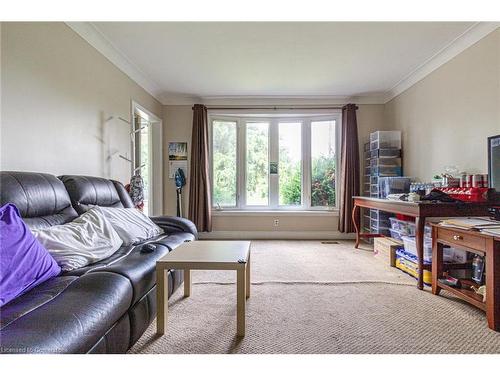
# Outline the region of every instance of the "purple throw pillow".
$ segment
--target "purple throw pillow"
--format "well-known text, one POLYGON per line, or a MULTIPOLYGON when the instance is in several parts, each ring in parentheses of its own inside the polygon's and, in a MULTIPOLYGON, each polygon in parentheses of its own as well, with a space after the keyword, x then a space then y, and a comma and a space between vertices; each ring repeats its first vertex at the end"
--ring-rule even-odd
POLYGON ((10 203, 0 208, 0 307, 36 286, 51 278, 59 275, 61 270, 51 255, 38 241, 23 221, 16 207, 10 203))

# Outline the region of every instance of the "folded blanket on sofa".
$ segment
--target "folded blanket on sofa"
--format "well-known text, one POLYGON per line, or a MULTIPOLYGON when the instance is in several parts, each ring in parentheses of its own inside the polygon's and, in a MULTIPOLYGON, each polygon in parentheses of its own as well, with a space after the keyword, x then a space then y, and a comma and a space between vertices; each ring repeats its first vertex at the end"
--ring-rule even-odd
POLYGON ((66 224, 53 226, 48 228, 33 230, 33 234, 38 240, 49 252, 64 271, 68 271, 88 265, 109 257, 114 253, 122 246, 123 242, 103 213, 97 208, 92 208, 73 221, 66 224))

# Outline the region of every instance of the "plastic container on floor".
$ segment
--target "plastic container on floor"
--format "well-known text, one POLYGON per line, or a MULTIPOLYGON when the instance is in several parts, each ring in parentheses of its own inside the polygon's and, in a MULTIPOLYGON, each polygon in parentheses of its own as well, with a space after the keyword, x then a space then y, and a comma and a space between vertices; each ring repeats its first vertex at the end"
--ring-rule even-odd
POLYGON ((370 209, 370 216, 372 219, 383 220, 389 220, 389 216, 390 217, 394 216, 394 214, 379 210, 374 209, 370 209))
MULTIPOLYGON (((417 256, 416 245, 416 241, 415 237, 403 236, 402 236, 405 252, 414 255, 415 257, 417 256)), ((431 262, 432 258, 432 240, 428 238, 424 238, 424 249, 423 253, 424 257, 423 258, 424 262, 431 262)))
MULTIPOLYGON (((443 249, 443 261, 447 263, 466 263, 467 259, 467 252, 463 250, 454 248, 447 247, 443 249)), ((410 254, 416 258, 417 258, 416 247, 416 242, 415 237, 401 236, 403 242, 404 248, 405 253, 410 254)), ((432 261, 432 239, 430 238, 424 237, 424 263, 432 261)))
POLYGON ((392 229, 389 229, 391 236, 391 238, 396 239, 394 240, 402 241, 402 235, 400 231, 390 228, 392 229))
MULTIPOLYGON (((411 236, 415 236, 416 232, 416 226, 414 222, 403 220, 398 219, 394 217, 389 218, 391 224, 391 228, 401 232, 402 235, 411 236)), ((424 237, 429 238, 430 240, 432 233, 432 228, 427 224, 424 229, 424 237)))
POLYGON ((388 231, 390 228, 390 224, 389 220, 385 219, 371 219, 371 227, 376 227, 374 228, 382 227, 387 229, 388 231))
MULTIPOLYGON (((416 278, 418 277, 418 265, 416 257, 409 254, 403 250, 399 249, 396 252, 396 267, 406 273, 416 278)), ((423 282, 428 285, 431 285, 432 281, 432 275, 430 271, 424 269, 423 274, 423 282)))

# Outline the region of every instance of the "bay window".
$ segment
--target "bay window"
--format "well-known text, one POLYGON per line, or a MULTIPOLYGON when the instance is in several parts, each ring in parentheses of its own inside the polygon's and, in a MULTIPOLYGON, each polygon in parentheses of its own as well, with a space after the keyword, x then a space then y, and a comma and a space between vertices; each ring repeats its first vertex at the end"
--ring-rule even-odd
POLYGON ((210 123, 212 200, 215 210, 228 210, 232 209, 245 210, 330 210, 336 208, 337 196, 338 149, 337 144, 340 113, 296 117, 291 115, 275 116, 237 115, 209 115, 210 123))

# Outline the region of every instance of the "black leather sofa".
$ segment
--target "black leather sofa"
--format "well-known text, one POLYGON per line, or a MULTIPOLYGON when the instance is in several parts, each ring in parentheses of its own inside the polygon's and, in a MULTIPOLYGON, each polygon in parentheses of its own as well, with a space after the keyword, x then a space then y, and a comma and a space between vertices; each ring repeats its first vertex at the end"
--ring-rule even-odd
MULTIPOLYGON (((156 291, 155 264, 158 259, 184 242, 197 239, 197 229, 190 220, 174 217, 157 217, 152 219, 165 230, 165 234, 144 242, 156 244, 156 250, 151 253, 140 252, 142 244, 122 247, 110 257, 91 265, 65 273, 38 286, 0 308, 0 353, 125 353, 137 340, 156 316, 156 291)), ((19 172, 0 172, 0 204, 12 203, 16 205, 29 228, 41 228, 70 222, 93 205, 109 207, 134 207, 122 183, 101 178, 81 176, 62 176, 58 178, 50 174, 19 172)), ((173 270, 169 272, 169 296, 179 287, 183 279, 182 271, 173 270)))

